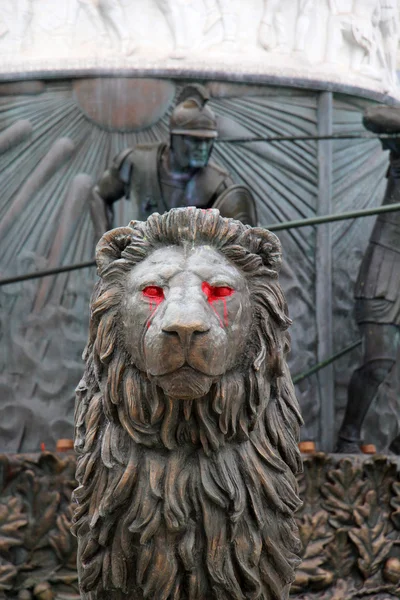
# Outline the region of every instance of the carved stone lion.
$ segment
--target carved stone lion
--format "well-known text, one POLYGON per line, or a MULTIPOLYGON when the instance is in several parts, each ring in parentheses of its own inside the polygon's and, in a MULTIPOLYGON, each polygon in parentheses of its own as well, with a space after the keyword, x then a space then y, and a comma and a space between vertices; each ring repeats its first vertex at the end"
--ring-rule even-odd
POLYGON ((217 210, 175 209, 163 215, 152 214, 146 222, 131 222, 129 227, 116 229, 105 234, 97 246, 98 281, 92 298, 89 340, 84 354, 86 370, 77 390, 75 445, 78 457, 74 534, 78 536, 78 568, 83 599, 227 600, 286 599, 299 561, 299 542, 293 513, 299 506, 295 476, 302 466, 297 444, 301 417, 285 359, 289 347, 287 307, 277 279, 281 260, 280 243, 275 235, 263 229, 250 228, 237 221, 221 218, 217 210))

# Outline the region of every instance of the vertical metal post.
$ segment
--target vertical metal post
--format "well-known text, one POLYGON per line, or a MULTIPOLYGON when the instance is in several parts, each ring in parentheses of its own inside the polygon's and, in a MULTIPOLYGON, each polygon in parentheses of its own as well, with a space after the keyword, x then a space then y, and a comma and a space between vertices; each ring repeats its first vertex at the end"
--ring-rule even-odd
MULTIPOLYGON (((332 225, 328 223, 317 227, 316 234, 316 315, 318 340, 317 353, 318 362, 324 360, 333 354, 332 307, 332 254, 331 231, 332 225)), ((319 448, 323 451, 332 452, 334 444, 334 421, 335 417, 333 365, 329 365, 318 374, 319 389, 321 402, 319 427, 320 433, 319 448)), ((318 144, 318 197, 317 216, 332 213, 332 140, 320 140, 318 144)), ((333 101, 331 92, 323 92, 319 94, 317 114, 319 135, 331 135, 333 131, 333 101)))

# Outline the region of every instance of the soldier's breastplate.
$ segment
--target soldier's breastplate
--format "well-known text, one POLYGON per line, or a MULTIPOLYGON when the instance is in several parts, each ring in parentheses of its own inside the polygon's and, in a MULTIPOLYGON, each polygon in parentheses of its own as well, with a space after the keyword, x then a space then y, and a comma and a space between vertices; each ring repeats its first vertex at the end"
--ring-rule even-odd
POLYGON ((172 208, 182 207, 187 205, 185 196, 186 188, 185 184, 179 186, 167 180, 161 180, 161 193, 163 201, 165 205, 165 210, 168 210, 172 208))
POLYGON ((187 184, 186 187, 184 197, 184 206, 194 206, 198 208, 205 208, 209 207, 218 189, 224 181, 226 175, 220 173, 209 167, 206 167, 196 172, 187 184))
POLYGON ((207 208, 213 198, 218 187, 220 186, 224 179, 219 173, 215 173, 210 169, 204 168, 194 173, 192 177, 187 181, 174 181, 172 176, 169 177, 164 174, 160 184, 162 200, 164 206, 164 210, 168 210, 172 208, 192 206, 199 208, 207 208))

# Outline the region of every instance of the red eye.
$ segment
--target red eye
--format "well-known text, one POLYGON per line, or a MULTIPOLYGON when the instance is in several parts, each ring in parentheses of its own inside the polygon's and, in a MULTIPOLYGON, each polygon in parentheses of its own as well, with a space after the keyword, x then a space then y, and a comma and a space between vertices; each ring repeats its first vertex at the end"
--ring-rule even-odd
POLYGON ((213 286, 212 288, 212 292, 213 296, 218 297, 225 297, 229 296, 233 294, 233 289, 229 287, 221 286, 213 286))
POLYGON ((157 300, 160 301, 165 298, 164 297, 164 292, 162 287, 156 286, 146 286, 142 291, 143 295, 151 299, 157 300))
POLYGON ((219 299, 225 298, 232 295, 235 291, 233 289, 227 286, 211 286, 208 282, 203 282, 202 286, 202 290, 206 295, 209 302, 212 302, 219 299))

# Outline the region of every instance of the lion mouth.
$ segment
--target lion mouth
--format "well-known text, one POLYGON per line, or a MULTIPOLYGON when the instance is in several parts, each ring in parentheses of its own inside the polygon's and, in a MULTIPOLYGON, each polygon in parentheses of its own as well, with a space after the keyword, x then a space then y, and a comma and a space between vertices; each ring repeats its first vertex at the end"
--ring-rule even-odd
POLYGON ((214 381, 215 377, 201 372, 193 368, 189 365, 185 363, 183 366, 169 373, 154 377, 158 386, 162 388, 166 394, 174 398, 184 400, 198 398, 204 396, 209 390, 214 381))
POLYGON ((173 369, 163 372, 153 373, 149 371, 148 375, 152 377, 159 378, 175 375, 180 376, 182 375, 191 377, 194 374, 199 374, 208 377, 218 377, 221 375, 218 373, 211 373, 203 371, 197 367, 191 366, 186 360, 182 365, 178 367, 174 367, 173 369))

